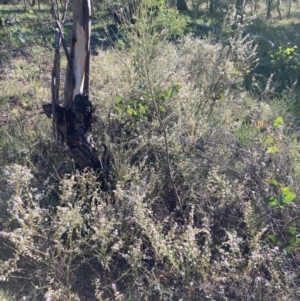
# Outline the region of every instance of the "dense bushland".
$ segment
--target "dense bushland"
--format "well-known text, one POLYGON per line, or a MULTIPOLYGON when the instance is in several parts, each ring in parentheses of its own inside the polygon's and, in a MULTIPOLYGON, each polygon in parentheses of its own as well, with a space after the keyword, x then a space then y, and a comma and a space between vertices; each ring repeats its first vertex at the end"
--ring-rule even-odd
MULTIPOLYGON (((110 300, 298 300, 300 295, 299 260, 299 124, 297 118, 297 72, 287 82, 265 69, 259 73, 263 50, 255 35, 245 31, 255 20, 245 18, 241 25, 233 13, 220 32, 210 33, 204 38, 185 35, 189 17, 180 15, 176 9, 161 5, 159 11, 151 14, 154 1, 144 1, 135 13, 135 23, 128 20, 119 26, 117 36, 105 36, 105 50, 98 48, 92 58, 91 91, 98 121, 92 128, 94 139, 99 146, 105 142, 112 157, 108 189, 103 191, 94 172, 78 173, 62 143, 53 141, 51 123, 41 112, 41 103, 49 101, 52 51, 39 43, 27 56, 17 54, 4 64, 0 103, 3 114, 0 120, 1 204, 0 296, 7 300, 110 300)), ((297 63, 297 48, 290 44, 290 55, 284 56, 285 47, 276 48, 268 58, 276 71, 282 63, 286 71, 297 63)), ((95 41, 103 34, 95 24, 95 41)), ((14 37, 5 32, 13 48, 14 37)))

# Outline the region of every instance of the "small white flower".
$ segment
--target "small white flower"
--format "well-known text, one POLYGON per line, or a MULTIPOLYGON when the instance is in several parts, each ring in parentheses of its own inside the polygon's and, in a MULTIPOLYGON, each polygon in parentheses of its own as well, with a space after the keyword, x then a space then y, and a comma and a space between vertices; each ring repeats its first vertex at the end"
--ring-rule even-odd
POLYGON ((261 281, 262 283, 262 277, 259 277, 259 276, 255 278, 255 281, 256 285, 260 283, 261 281))
POLYGON ((120 247, 118 243, 117 243, 112 246, 112 250, 117 251, 119 251, 120 247))

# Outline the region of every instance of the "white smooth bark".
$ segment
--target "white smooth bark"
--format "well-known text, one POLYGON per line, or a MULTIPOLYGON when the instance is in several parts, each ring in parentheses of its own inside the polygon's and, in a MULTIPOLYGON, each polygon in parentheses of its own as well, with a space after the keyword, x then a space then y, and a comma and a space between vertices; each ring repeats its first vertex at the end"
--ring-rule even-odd
POLYGON ((86 32, 82 26, 78 22, 76 25, 76 34, 77 42, 75 43, 74 56, 73 65, 73 69, 75 81, 75 86, 73 92, 73 99, 78 94, 83 94, 84 83, 85 77, 85 68, 87 52, 86 49, 86 42, 87 36, 86 32))
POLYGON ((76 95, 81 94, 89 93, 89 91, 84 91, 89 89, 89 66, 90 44, 90 33, 91 23, 90 19, 91 13, 91 7, 90 0, 73 0, 73 19, 72 42, 70 50, 70 54, 71 66, 68 64, 66 76, 65 87, 65 104, 70 105, 76 95))

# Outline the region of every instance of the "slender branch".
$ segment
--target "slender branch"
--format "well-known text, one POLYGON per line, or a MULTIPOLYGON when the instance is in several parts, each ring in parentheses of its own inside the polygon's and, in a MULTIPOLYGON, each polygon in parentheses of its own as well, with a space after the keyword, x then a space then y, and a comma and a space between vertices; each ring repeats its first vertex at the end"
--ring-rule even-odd
POLYGON ((52 116, 53 134, 54 138, 58 138, 56 123, 55 124, 56 118, 56 113, 55 106, 60 104, 59 103, 59 77, 60 69, 59 71, 60 65, 60 61, 59 63, 60 57, 58 48, 57 50, 56 48, 55 53, 54 62, 51 77, 51 85, 52 103, 51 101, 52 107, 52 116))
POLYGON ((56 24, 58 29, 60 33, 62 43, 67 59, 71 69, 72 71, 72 63, 68 49, 65 41, 61 26, 60 22, 57 20, 56 19, 56 24))
POLYGON ((58 20, 58 16, 55 9, 54 2, 55 1, 51 0, 51 7, 50 12, 51 14, 54 19, 54 20, 58 20))
POLYGON ((285 225, 284 230, 287 229, 288 226, 297 220, 300 219, 300 216, 298 216, 296 217, 290 221, 289 221, 287 225, 286 223, 286 227, 285 225))
MULTIPOLYGON (((58 128, 56 127, 56 123, 57 119, 55 106, 59 106, 60 78, 60 49, 59 51, 61 41, 62 41, 64 49, 66 53, 67 58, 69 59, 68 53, 63 35, 61 26, 59 20, 59 9, 57 0, 54 2, 54 0, 51 0, 51 9, 50 11, 56 23, 57 31, 55 37, 55 55, 51 81, 52 103, 52 111, 53 133, 54 137, 58 140, 59 134, 58 128), (56 2, 56 10, 55 8, 55 4, 56 2)), ((64 22, 66 15, 68 4, 68 0, 65 0, 62 18, 62 23, 64 22)))
POLYGON ((68 6, 69 0, 65 0, 64 8, 62 17, 61 22, 63 24, 65 20, 68 6))
POLYGON ((55 0, 56 4, 56 5, 57 10, 56 8, 57 15, 57 19, 59 20, 59 7, 58 2, 59 1, 55 0))
POLYGON ((285 225, 283 229, 279 232, 278 236, 282 236, 284 231, 286 231, 287 228, 294 222, 299 219, 300 219, 300 216, 298 216, 294 218, 285 225))
MULTIPOLYGON (((153 100, 154 105, 156 114, 160 125, 163 131, 164 141, 166 159, 168 174, 173 190, 174 191, 177 202, 176 202, 183 217, 182 201, 181 200, 172 175, 170 160, 169 151, 168 140, 168 136, 166 127, 161 117, 156 99, 156 97, 153 90, 149 73, 149 67, 145 66, 146 75, 152 100, 153 100)), ((145 53, 145 57, 147 57, 146 55, 145 53)))
POLYGON ((166 157, 167 167, 169 178, 175 194, 176 200, 177 198, 177 203, 181 212, 182 213, 183 213, 182 208, 182 203, 177 190, 172 174, 171 169, 170 159, 169 155, 168 136, 165 124, 164 124, 162 119, 160 115, 159 109, 155 98, 152 96, 154 96, 152 92, 150 92, 153 99, 153 101, 157 117, 161 127, 163 131, 164 141, 165 147, 165 151, 166 157))

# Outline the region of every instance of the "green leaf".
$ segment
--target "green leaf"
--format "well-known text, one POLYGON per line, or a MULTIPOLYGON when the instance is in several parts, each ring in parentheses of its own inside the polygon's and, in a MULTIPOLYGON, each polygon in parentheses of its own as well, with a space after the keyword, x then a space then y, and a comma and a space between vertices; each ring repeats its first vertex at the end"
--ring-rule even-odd
POLYGON ((294 194, 294 193, 290 187, 283 187, 281 190, 281 192, 284 194, 282 195, 288 196, 286 195, 294 194))
POLYGON ((278 147, 277 146, 273 146, 268 149, 268 150, 270 154, 276 154, 278 151, 278 147))
POLYGON ((292 189, 289 187, 283 187, 281 191, 280 202, 280 204, 288 204, 292 202, 295 198, 296 196, 292 189))
POLYGON ((291 253, 292 246, 288 245, 284 247, 284 249, 287 253, 291 253))
POLYGON ((137 113, 134 109, 130 108, 128 108, 127 111, 128 114, 131 115, 137 115, 137 113))
POLYGON ((162 112, 166 112, 166 110, 164 106, 159 106, 160 111, 162 112))
POLYGON ((122 103, 123 101, 123 97, 121 96, 117 96, 116 101, 118 104, 122 103))
POLYGON ((266 201, 269 206, 276 206, 278 205, 278 201, 275 197, 271 196, 269 197, 268 198, 267 196, 266 201))
POLYGON ((164 101, 168 100, 169 99, 173 96, 173 91, 174 90, 170 89, 165 92, 161 94, 161 100, 164 101))
POLYGON ((290 227, 292 228, 289 228, 287 232, 290 236, 294 236, 295 235, 297 231, 296 228, 290 227))
POLYGON ((277 236, 275 235, 270 235, 268 236, 271 241, 275 243, 277 242, 277 236))
POLYGON ((295 194, 291 194, 286 196, 283 198, 283 204, 289 204, 290 203, 295 199, 296 195, 295 194))
POLYGON ((271 185, 269 186, 272 186, 276 188, 280 187, 279 186, 279 183, 275 180, 273 179, 271 179, 267 182, 271 185))
POLYGON ((292 249, 292 247, 293 247, 298 244, 300 243, 300 237, 295 237, 289 240, 289 241, 284 248, 285 251, 286 249, 286 252, 290 253, 292 249))
POLYGON ((143 114, 147 113, 146 112, 147 107, 141 104, 139 106, 139 113, 143 114))
POLYGON ((269 235, 268 238, 273 242, 278 244, 282 244, 282 242, 283 242, 281 238, 280 238, 275 235, 269 235))
POLYGON ((282 125, 283 125, 283 118, 282 117, 278 117, 274 122, 274 127, 278 127, 282 125))
POLYGON ((152 94, 150 93, 149 94, 148 92, 147 97, 151 102, 153 99, 152 94))

